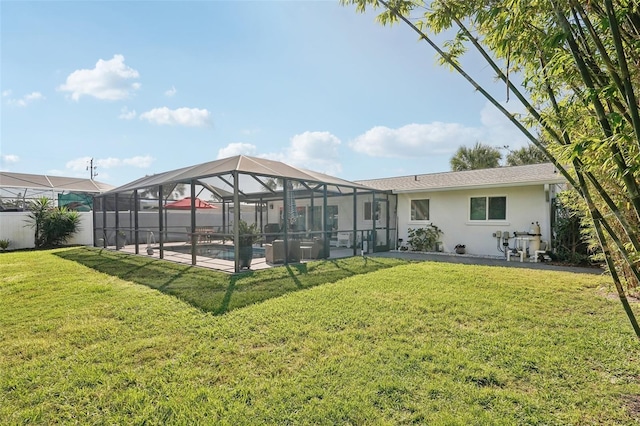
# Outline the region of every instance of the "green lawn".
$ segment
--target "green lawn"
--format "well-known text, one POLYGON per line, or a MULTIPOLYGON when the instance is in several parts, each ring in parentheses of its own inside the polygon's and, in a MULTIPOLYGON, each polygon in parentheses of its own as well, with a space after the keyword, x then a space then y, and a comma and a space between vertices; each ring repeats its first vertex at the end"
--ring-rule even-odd
POLYGON ((409 263, 397 260, 359 257, 337 261, 325 261, 232 276, 151 259, 85 248, 0 254, 0 424, 51 423, 109 424, 463 424, 637 424, 640 413, 640 347, 618 301, 604 296, 611 286, 607 278, 593 275, 438 263, 409 263))

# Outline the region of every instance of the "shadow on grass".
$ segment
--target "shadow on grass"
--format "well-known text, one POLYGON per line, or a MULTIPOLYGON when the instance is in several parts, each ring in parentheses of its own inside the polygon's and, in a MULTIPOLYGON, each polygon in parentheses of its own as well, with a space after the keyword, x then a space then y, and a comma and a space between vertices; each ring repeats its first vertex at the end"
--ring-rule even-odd
POLYGON ((281 296, 287 293, 335 282, 346 277, 363 274, 409 262, 401 259, 362 258, 358 257, 317 261, 301 264, 293 264, 257 271, 253 271, 232 275, 217 271, 176 263, 97 248, 80 247, 54 253, 59 257, 76 262, 102 273, 155 289, 163 293, 175 296, 201 310, 216 315, 221 315, 233 310, 281 296))

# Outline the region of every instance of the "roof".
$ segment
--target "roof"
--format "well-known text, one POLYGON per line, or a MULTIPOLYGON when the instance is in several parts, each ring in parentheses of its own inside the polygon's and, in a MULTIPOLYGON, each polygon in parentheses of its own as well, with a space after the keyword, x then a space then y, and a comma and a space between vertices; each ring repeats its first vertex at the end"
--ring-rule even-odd
POLYGON ((556 169, 552 163, 537 164, 520 166, 514 166, 454 172, 447 172, 415 175, 355 181, 360 184, 372 187, 379 190, 391 190, 396 193, 453 190, 513 186, 528 186, 526 185, 565 183, 566 181, 556 169))
POLYGON ((254 157, 239 155, 231 157, 186 167, 144 177, 114 189, 112 192, 121 192, 170 183, 184 183, 203 178, 237 172, 277 178, 286 178, 310 182, 325 183, 330 185, 345 186, 370 190, 371 189, 356 183, 320 173, 296 167, 277 161, 254 157))
POLYGON ((114 186, 89 179, 31 174, 6 172, 0 170, 0 188, 20 188, 42 190, 52 190, 69 191, 91 193, 101 193, 110 190, 114 186))

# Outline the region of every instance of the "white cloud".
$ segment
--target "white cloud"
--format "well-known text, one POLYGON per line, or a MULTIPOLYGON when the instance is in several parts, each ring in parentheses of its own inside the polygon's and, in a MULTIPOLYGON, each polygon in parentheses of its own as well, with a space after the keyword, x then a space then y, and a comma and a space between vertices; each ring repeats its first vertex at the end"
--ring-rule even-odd
POLYGON ((172 89, 169 89, 164 92, 165 96, 169 97, 173 97, 177 92, 177 91, 173 85, 171 88, 172 89))
POLYGON ((255 145, 247 143, 232 143, 220 149, 218 152, 217 158, 219 159, 237 155, 250 155, 284 162, 291 165, 332 175, 336 175, 340 174, 342 170, 342 166, 339 160, 338 148, 341 142, 337 137, 328 132, 310 132, 308 131, 301 134, 295 135, 291 138, 289 145, 280 152, 269 153, 265 154, 257 154, 258 150, 255 145))
POLYGON ((190 127, 200 127, 207 126, 210 121, 210 115, 209 111, 205 109, 189 108, 180 108, 172 110, 166 107, 156 108, 141 114, 140 118, 159 125, 178 125, 190 127))
POLYGON ((284 162, 291 165, 331 175, 339 175, 342 171, 342 165, 341 165, 338 151, 341 141, 335 136, 328 132, 312 132, 308 131, 301 134, 294 135, 290 141, 290 145, 280 153, 272 153, 264 155, 264 157, 284 162))
MULTIPOLYGON (((22 98, 18 99, 8 99, 7 102, 10 105, 16 105, 21 107, 25 107, 29 104, 35 101, 46 99, 40 92, 33 92, 23 96, 22 98)), ((10 95, 12 91, 6 91, 2 93, 5 97, 10 95)))
POLYGON ((19 158, 17 155, 7 154, 2 154, 0 157, 3 163, 15 163, 19 162, 19 158))
MULTIPOLYGON (((94 159, 93 165, 97 167, 98 172, 101 169, 109 169, 128 166, 131 166, 139 168, 149 168, 155 159, 148 155, 146 156, 137 156, 123 159, 111 157, 99 159, 94 159)), ((68 161, 65 166, 67 171, 74 171, 74 172, 87 170, 90 164, 91 157, 81 157, 76 159, 68 161)))
POLYGON ((137 115, 136 111, 134 110, 129 110, 126 106, 122 108, 119 116, 117 117, 120 119, 126 120, 130 120, 134 119, 137 115))
POLYGON ((218 150, 217 159, 220 159, 234 156, 241 155, 255 156, 257 152, 257 147, 254 145, 246 143, 232 143, 218 150))
POLYGON ((472 146, 477 142, 494 146, 499 148, 505 145, 515 148, 527 145, 527 140, 517 128, 492 105, 488 101, 480 112, 481 126, 477 127, 471 127, 458 123, 451 123, 435 122, 427 124, 411 124, 395 129, 382 126, 376 126, 349 142, 349 146, 356 152, 374 157, 393 158, 427 157, 436 155, 453 154, 459 146, 472 146))
POLYGON ((155 159, 148 155, 146 156, 137 156, 129 158, 123 159, 123 164, 128 166, 132 166, 140 168, 149 168, 155 159))
POLYGON ((90 163, 91 157, 82 157, 72 160, 68 161, 65 165, 65 166, 67 170, 76 171, 86 170, 90 163))
POLYGON ((452 152, 460 145, 467 145, 475 143, 482 135, 481 129, 469 128, 457 123, 450 123, 434 122, 430 124, 411 124, 395 129, 382 126, 376 126, 353 140, 348 144, 354 151, 376 157, 421 157, 452 152))
POLYGON ((2 97, 7 97, 11 95, 12 93, 13 92, 9 89, 7 90, 2 91, 2 97))
POLYGON ((124 56, 120 55, 115 55, 111 60, 105 60, 99 59, 94 69, 80 69, 75 71, 68 76, 65 84, 59 85, 58 90, 63 91, 70 92, 72 99, 78 101, 82 95, 92 96, 98 99, 105 100, 118 100, 128 98, 132 92, 140 88, 140 83, 130 81, 139 78, 139 72, 124 64, 124 56))

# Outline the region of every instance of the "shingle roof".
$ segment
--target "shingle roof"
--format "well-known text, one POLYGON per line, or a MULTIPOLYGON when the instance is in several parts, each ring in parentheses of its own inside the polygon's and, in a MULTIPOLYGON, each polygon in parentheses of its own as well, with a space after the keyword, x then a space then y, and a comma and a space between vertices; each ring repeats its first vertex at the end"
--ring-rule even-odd
POLYGON ((381 190, 392 190, 397 193, 407 192, 454 190, 485 187, 514 186, 524 186, 533 184, 556 183, 563 183, 567 181, 557 171, 552 163, 505 167, 455 172, 447 172, 406 176, 356 181, 357 183, 381 190))
POLYGON ((110 190, 113 186, 103 183, 94 181, 90 179, 77 178, 54 176, 17 173, 0 171, 0 187, 7 188, 20 188, 44 190, 59 190, 92 193, 101 193, 110 190))

